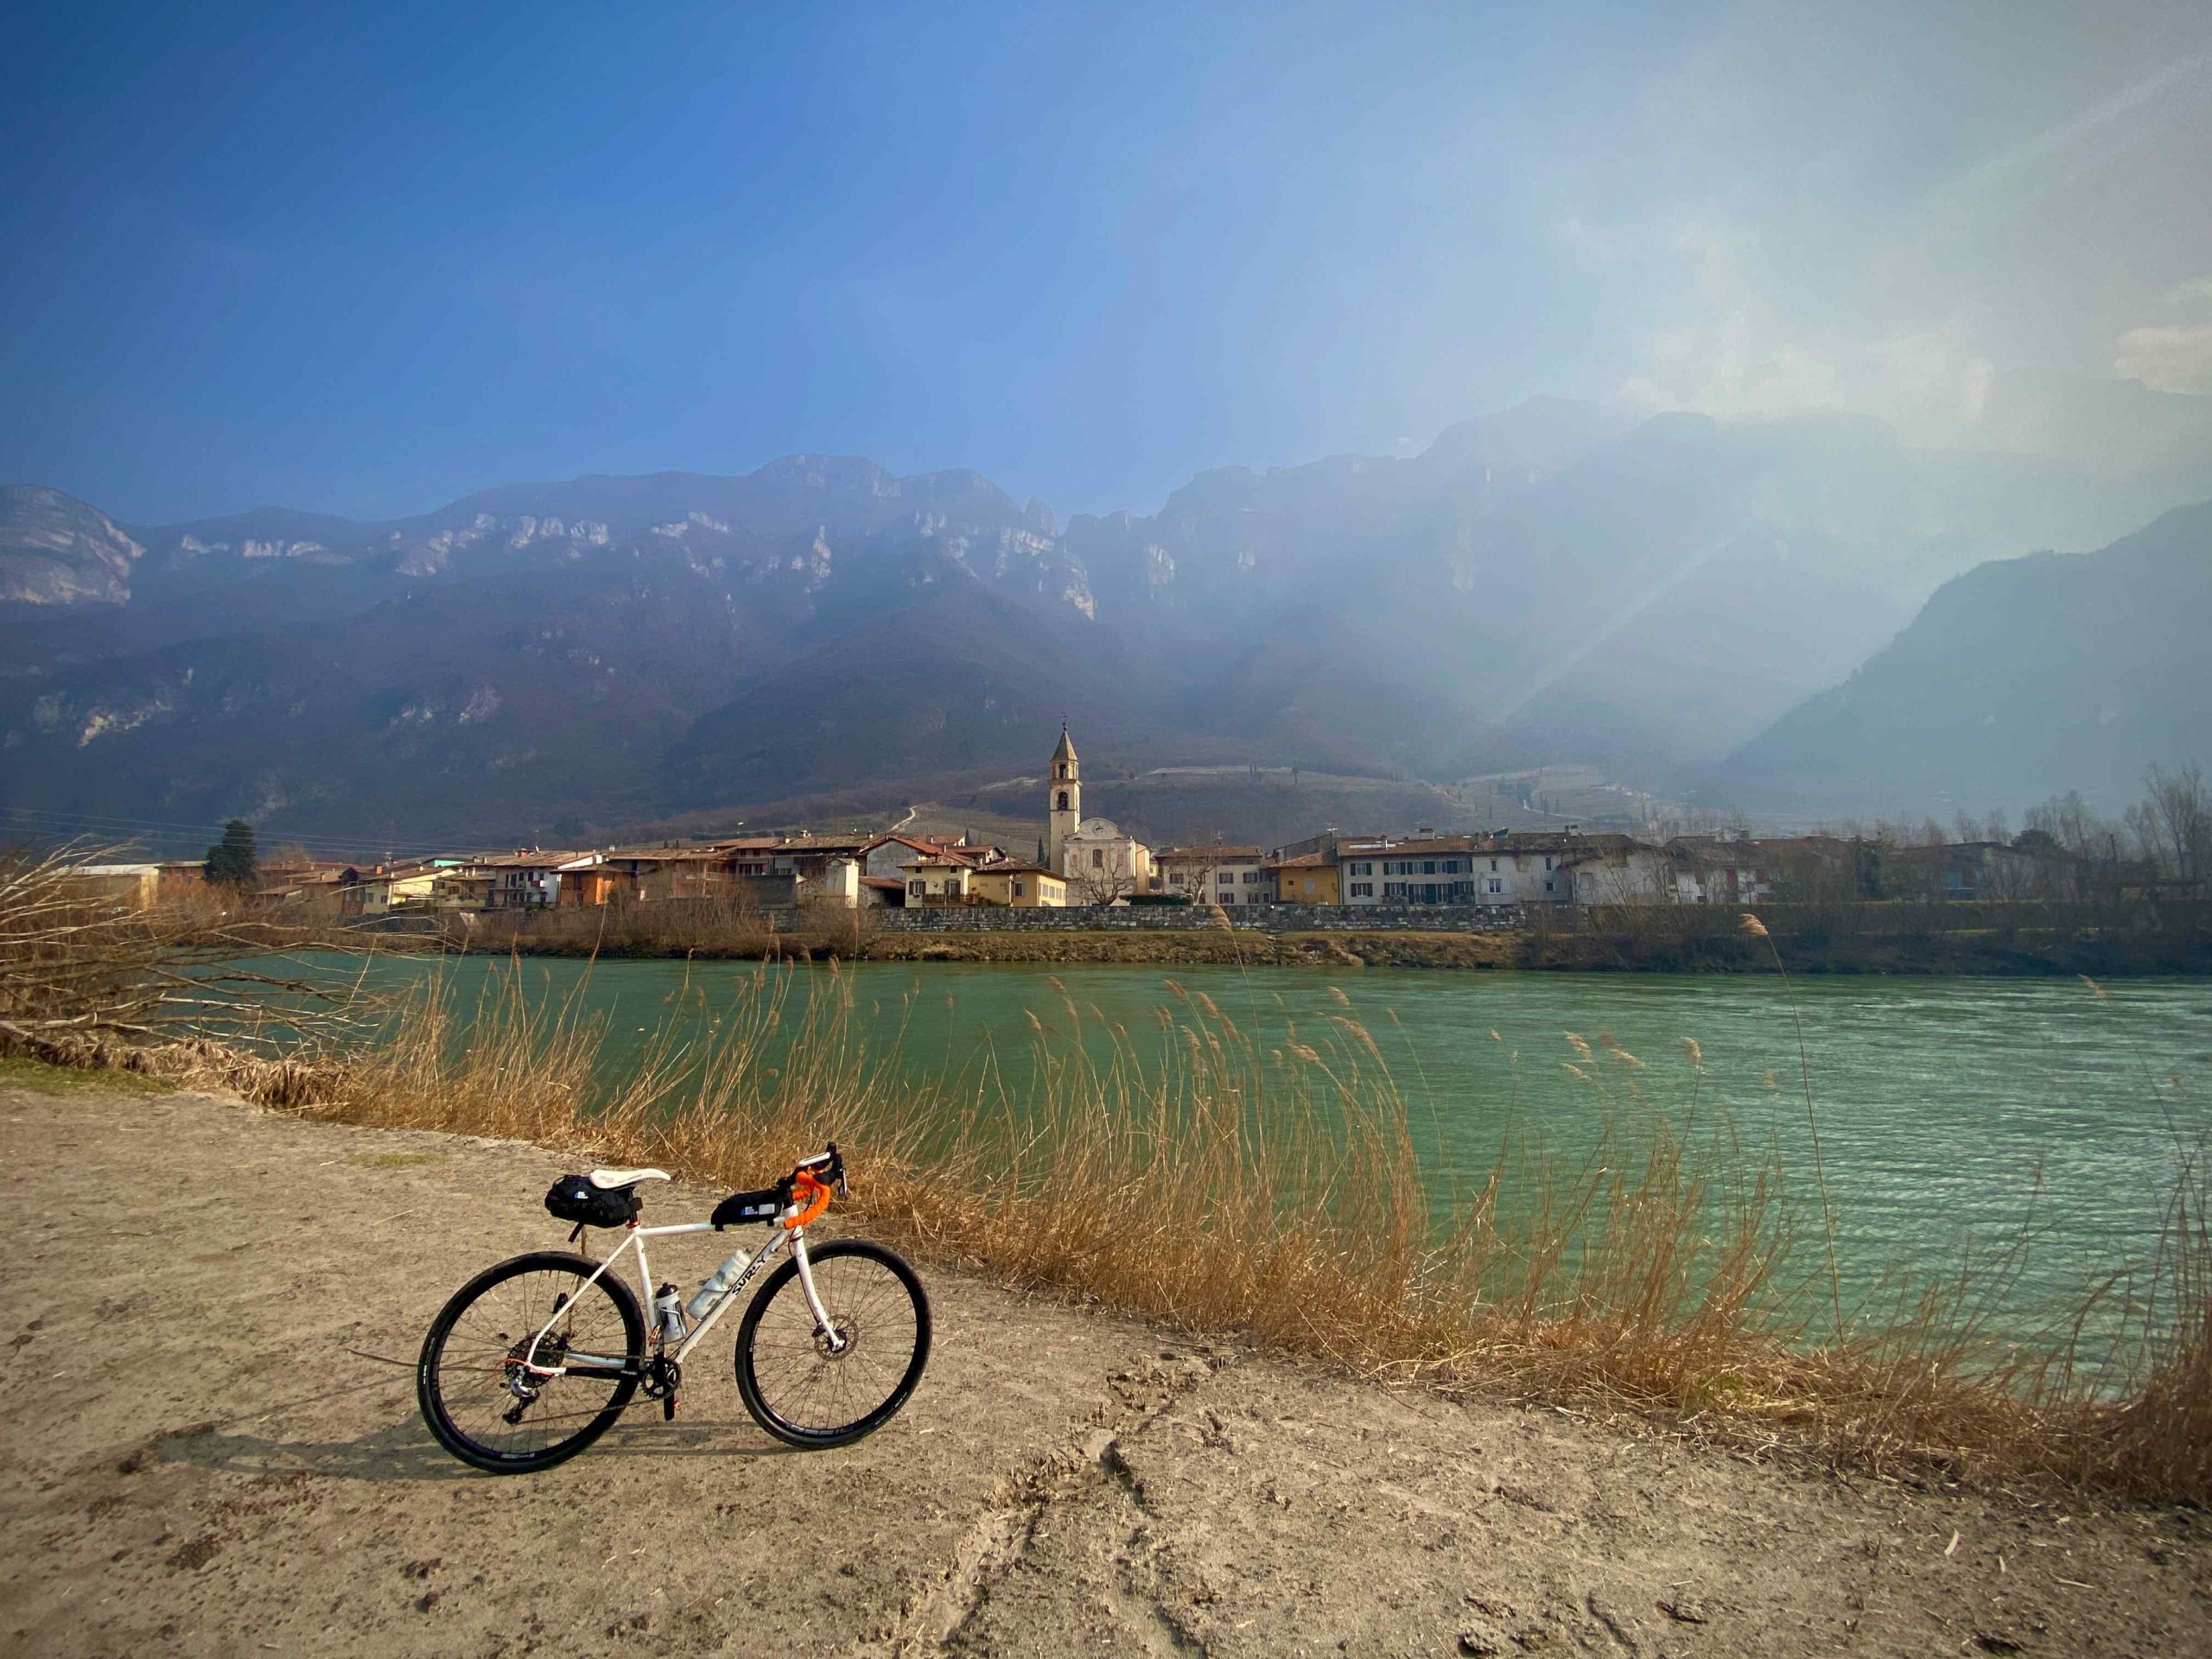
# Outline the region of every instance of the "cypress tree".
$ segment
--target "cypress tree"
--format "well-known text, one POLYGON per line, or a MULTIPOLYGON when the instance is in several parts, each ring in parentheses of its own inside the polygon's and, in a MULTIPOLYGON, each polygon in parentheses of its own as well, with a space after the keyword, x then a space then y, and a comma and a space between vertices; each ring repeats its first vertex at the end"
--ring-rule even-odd
POLYGON ((204 880, 210 884, 250 889, 255 884, 257 872, 256 840, 252 827, 245 821, 233 819, 226 824, 220 841, 208 849, 203 868, 204 880))

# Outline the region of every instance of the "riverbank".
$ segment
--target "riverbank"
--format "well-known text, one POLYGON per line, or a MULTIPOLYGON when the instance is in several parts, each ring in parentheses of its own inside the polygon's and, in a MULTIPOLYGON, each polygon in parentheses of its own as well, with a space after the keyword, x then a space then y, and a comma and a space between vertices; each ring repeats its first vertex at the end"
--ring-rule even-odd
MULTIPOLYGON (((931 1366, 909 1408, 880 1434, 836 1453, 790 1454, 753 1429, 726 1370, 700 1363, 677 1423, 641 1410, 578 1462, 543 1477, 495 1481, 446 1459, 418 1424, 406 1362, 435 1308, 478 1265, 560 1241, 538 1196, 581 1150, 314 1122, 204 1096, 16 1063, 0 1070, 0 1185, 30 1242, 3 1294, 19 1389, 1 1429, 0 1643, 56 1655, 146 1651, 363 1653, 697 1652, 802 1643, 836 1653, 1513 1654, 1541 1649, 1789 1655, 1830 1651, 2188 1653, 2212 1644, 2212 1533, 2201 1511, 1827 1472, 1806 1461, 1558 1409, 1384 1388, 1262 1351, 1020 1295, 938 1262, 926 1270, 939 1325, 931 1366)), ((689 1189, 653 1198, 658 1219, 702 1211, 714 1194, 689 1189)), ((688 1276, 710 1265, 711 1243, 670 1265, 688 1276)))
MULTIPOLYGON (((1339 930, 1274 932, 1255 930, 1112 929, 888 931, 855 926, 773 932, 757 928, 728 934, 682 929, 663 936, 632 926, 607 937, 574 927, 482 926, 448 933, 448 948, 559 958, 741 960, 785 959, 1078 964, 1096 963, 1649 973, 1772 973, 1776 961, 1766 943, 1743 931, 1739 912, 1729 910, 1666 926, 1587 925, 1475 931, 1339 930)), ((1782 963, 1791 974, 2110 978, 2212 974, 2212 928, 2190 924, 2161 927, 1961 925, 1940 918, 1937 923, 1867 929, 1777 921, 1772 937, 1782 963)))
MULTIPOLYGON (((1776 963, 1764 944, 1745 936, 1662 937, 1604 931, 1227 933, 1106 932, 885 934, 866 939, 863 959, 928 962, 1258 965, 1586 972, 1772 973, 1776 963)), ((2051 930, 1978 929, 1955 932, 1834 937, 1776 936, 1782 963, 1793 974, 2106 978, 2212 974, 2212 934, 2191 931, 2139 935, 2078 934, 2051 930)))

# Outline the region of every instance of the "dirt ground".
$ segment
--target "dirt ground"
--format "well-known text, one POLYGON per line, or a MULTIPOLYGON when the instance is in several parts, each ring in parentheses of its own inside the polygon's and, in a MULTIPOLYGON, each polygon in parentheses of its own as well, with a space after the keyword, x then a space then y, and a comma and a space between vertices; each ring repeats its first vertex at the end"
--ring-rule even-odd
MULTIPOLYGON (((753 1427, 736 1396, 726 1338, 694 1357, 684 1414, 670 1425, 645 1404, 582 1459, 539 1477, 488 1478, 446 1458, 416 1419, 408 1364, 435 1308, 481 1264, 563 1238, 539 1205, 544 1186, 574 1160, 523 1145, 315 1125, 206 1096, 143 1092, 19 1071, 0 1091, 0 1172, 16 1256, 0 1287, 11 1381, 0 1450, 0 1651, 37 1654, 543 1653, 1158 1654, 2212 1654, 2212 1516, 1847 1479, 1528 1407, 1463 1404, 1364 1384, 927 1269, 938 1324, 931 1365, 905 1413, 874 1437, 836 1452, 789 1452, 753 1427)), ((655 1193, 649 1219, 703 1214, 709 1193, 655 1193)), ((690 1279, 719 1256, 709 1239, 679 1261, 690 1279)))

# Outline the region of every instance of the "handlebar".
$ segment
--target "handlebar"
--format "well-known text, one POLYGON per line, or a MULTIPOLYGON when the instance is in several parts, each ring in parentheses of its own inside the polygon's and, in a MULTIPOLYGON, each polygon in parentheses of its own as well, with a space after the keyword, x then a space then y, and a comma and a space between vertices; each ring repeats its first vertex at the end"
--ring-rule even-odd
POLYGON ((801 1160, 795 1167, 790 1180, 792 1201, 801 1205, 800 1214, 783 1219, 782 1226, 793 1231, 817 1219, 828 1209, 833 1192, 840 1198, 849 1195, 843 1160, 836 1142, 830 1141, 825 1152, 801 1160))
POLYGON ((804 1206, 798 1214, 785 1217, 780 1224, 787 1230, 795 1230, 814 1222, 828 1209, 834 1190, 833 1185, 818 1180, 807 1170, 800 1168, 793 1178, 793 1202, 804 1206))

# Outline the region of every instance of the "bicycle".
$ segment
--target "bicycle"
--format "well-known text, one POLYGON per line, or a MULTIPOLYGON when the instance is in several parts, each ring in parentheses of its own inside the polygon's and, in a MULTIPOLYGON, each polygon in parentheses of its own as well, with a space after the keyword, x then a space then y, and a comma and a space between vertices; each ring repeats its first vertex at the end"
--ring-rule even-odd
POLYGON ((929 1355, 931 1329, 929 1300, 914 1270, 892 1250, 870 1242, 840 1238, 810 1248, 804 1230, 849 1191, 842 1156, 834 1141, 771 1187, 725 1197, 707 1222, 642 1227, 639 1185, 671 1178, 658 1168, 600 1169, 562 1178, 546 1195, 550 1212, 575 1224, 571 1245, 594 1228, 623 1228, 624 1239, 603 1261, 565 1251, 530 1252, 489 1268, 455 1292, 429 1327, 416 1365, 418 1402, 433 1436, 454 1458, 493 1473, 546 1469, 579 1453, 611 1428, 640 1389, 675 1417, 685 1360, 786 1244, 790 1255, 760 1282, 740 1326, 734 1357, 738 1389, 750 1415, 772 1436, 802 1449, 852 1443, 890 1420, 911 1395, 929 1355), (751 1221, 766 1221, 768 1236, 757 1252, 739 1249, 683 1303, 674 1283, 653 1290, 645 1240, 715 1231, 751 1221), (653 1318, 650 1332, 638 1295, 609 1270, 631 1250, 653 1318))

